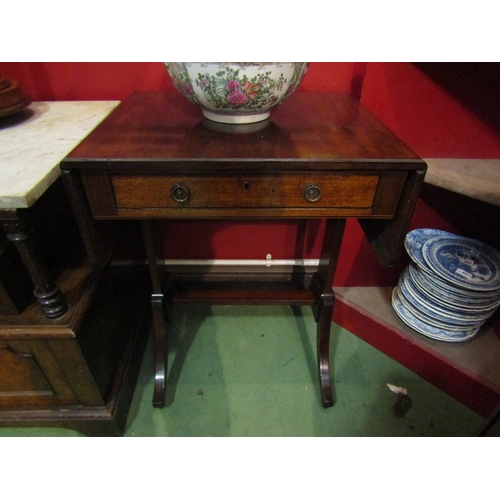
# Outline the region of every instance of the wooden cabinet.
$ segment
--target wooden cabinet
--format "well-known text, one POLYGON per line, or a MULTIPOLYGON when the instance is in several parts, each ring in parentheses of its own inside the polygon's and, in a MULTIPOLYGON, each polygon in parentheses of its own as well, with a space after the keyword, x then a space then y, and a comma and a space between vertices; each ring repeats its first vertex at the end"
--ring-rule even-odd
POLYGON ((81 352, 76 342, 51 339, 53 340, 6 340, 0 344, 0 403, 2 408, 35 407, 57 407, 67 405, 82 405, 104 406, 104 401, 93 380, 81 352), (71 385, 71 381, 73 373, 78 373, 81 380, 86 380, 86 391, 79 391, 79 384, 71 385))
POLYGON ((14 115, 3 117, 0 129, 0 222, 3 231, 0 238, 0 426, 59 426, 72 428, 90 435, 119 435, 123 432, 150 324, 148 270, 109 266, 110 248, 104 248, 97 260, 95 253, 87 257, 70 203, 57 169, 60 161, 116 106, 117 102, 38 102, 14 115))
POLYGON ((4 407, 8 407, 14 398, 18 400, 18 404, 23 405, 42 404, 63 404, 65 399, 63 395, 59 398, 54 389, 55 384, 50 382, 44 374, 44 368, 47 345, 37 345, 23 341, 3 341, 0 345, 0 395, 4 407))
MULTIPOLYGON (((58 291, 68 309, 56 317, 47 317, 39 301, 31 294, 31 299, 21 311, 5 311, 0 314, 0 425, 9 427, 18 426, 68 427, 89 435, 119 436, 123 433, 150 326, 149 296, 150 286, 146 266, 131 269, 125 266, 96 265, 86 255, 62 180, 58 179, 37 201, 20 220, 29 220, 30 231, 22 229, 29 226, 15 222, 15 226, 22 228, 15 235, 28 234, 32 241, 29 249, 34 261, 42 262, 50 283, 56 283, 58 291)), ((8 220, 8 215, 0 211, 0 220, 8 220)))
POLYGON ((97 268, 87 260, 66 269, 59 286, 69 301, 69 312, 57 321, 44 319, 37 302, 33 302, 23 313, 0 315, 0 426, 43 426, 72 428, 88 435, 105 436, 119 436, 123 433, 150 326, 148 273, 145 267, 110 266, 105 269, 97 268))

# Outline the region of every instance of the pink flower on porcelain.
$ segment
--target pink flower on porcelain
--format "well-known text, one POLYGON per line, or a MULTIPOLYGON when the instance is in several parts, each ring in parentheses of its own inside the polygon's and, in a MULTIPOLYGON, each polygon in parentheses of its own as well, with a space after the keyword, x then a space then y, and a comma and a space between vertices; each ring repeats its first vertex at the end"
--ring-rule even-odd
POLYGON ((234 90, 236 90, 240 88, 240 83, 236 80, 231 80, 227 82, 226 86, 226 90, 230 92, 234 90))
POLYGON ((278 98, 274 95, 269 98, 269 99, 266 103, 266 105, 271 106, 278 102, 278 98))
POLYGON ((248 100, 247 96, 243 92, 238 90, 234 90, 234 91, 228 94, 227 99, 228 103, 236 106, 245 104, 248 100))
POLYGON ((209 83, 208 79, 205 78, 201 80, 198 85, 203 92, 205 88, 209 83))

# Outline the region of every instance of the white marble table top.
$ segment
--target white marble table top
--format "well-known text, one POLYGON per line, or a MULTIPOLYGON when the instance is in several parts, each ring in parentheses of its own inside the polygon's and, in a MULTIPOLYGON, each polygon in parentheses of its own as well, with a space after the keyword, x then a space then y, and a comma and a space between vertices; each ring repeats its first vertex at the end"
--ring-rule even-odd
POLYGON ((119 103, 119 101, 40 101, 32 103, 25 111, 0 119, 0 209, 13 209, 30 207, 60 175, 59 164, 119 103))

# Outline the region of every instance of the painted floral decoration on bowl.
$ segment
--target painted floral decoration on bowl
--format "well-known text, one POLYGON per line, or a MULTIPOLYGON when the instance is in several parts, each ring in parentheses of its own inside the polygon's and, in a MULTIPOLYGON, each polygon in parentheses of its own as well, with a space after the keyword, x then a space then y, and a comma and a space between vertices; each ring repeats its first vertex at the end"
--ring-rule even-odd
POLYGON ((242 62, 166 62, 165 65, 175 87, 179 92, 192 102, 201 107, 205 117, 216 122, 235 124, 252 123, 267 119, 270 115, 272 108, 283 102, 294 93, 301 82, 307 70, 308 63, 290 63, 286 62, 272 63, 242 62))

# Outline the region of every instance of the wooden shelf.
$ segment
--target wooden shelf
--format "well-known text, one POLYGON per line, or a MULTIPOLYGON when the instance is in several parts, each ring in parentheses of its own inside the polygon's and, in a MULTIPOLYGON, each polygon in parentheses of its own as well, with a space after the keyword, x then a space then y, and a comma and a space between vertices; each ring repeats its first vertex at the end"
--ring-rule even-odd
POLYGON ((486 324, 478 334, 468 341, 461 343, 451 343, 436 341, 422 335, 407 326, 401 321, 393 310, 390 301, 392 287, 334 287, 336 302, 333 320, 341 326, 402 364, 484 417, 490 417, 500 404, 500 339, 493 329, 486 324))
POLYGON ((425 158, 428 168, 424 181, 429 184, 478 200, 500 207, 500 159, 471 159, 449 158, 425 158))
POLYGON ((306 305, 313 306, 315 302, 314 293, 310 290, 292 287, 292 283, 283 283, 275 282, 271 284, 254 282, 250 284, 246 283, 245 289, 240 282, 235 283, 198 281, 186 284, 179 282, 171 292, 170 299, 173 303, 196 302, 224 305, 237 305, 244 304, 267 305, 306 305))

